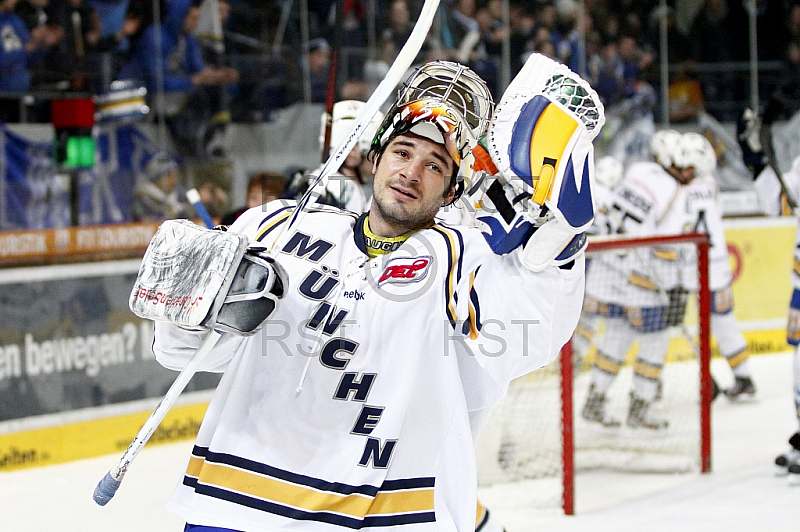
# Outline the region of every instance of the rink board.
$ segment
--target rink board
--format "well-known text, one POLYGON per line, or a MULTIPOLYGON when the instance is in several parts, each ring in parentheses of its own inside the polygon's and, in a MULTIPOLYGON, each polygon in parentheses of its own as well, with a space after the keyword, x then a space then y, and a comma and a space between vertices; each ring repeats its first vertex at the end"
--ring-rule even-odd
MULTIPOLYGON (((160 366, 152 353, 153 323, 137 317, 128 309, 128 299, 139 269, 140 259, 0 269, 0 471, 61 462, 124 450, 179 373, 160 366)), ((195 399, 196 406, 185 405, 171 413, 154 437, 161 442, 192 438, 197 432, 208 398, 195 399)), ((219 380, 219 374, 197 373, 186 387, 187 394, 214 389, 219 380)))

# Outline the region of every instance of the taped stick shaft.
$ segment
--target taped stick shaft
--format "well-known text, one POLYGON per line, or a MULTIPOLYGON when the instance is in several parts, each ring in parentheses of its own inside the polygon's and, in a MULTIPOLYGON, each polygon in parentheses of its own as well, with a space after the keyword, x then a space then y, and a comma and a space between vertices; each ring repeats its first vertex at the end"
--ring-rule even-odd
POLYGON ((98 505, 104 505, 111 500, 119 487, 122 480, 130 465, 164 418, 201 364, 220 338, 222 333, 212 329, 204 339, 201 345, 170 387, 153 412, 143 425, 122 456, 117 466, 106 474, 96 487, 93 498, 98 505))

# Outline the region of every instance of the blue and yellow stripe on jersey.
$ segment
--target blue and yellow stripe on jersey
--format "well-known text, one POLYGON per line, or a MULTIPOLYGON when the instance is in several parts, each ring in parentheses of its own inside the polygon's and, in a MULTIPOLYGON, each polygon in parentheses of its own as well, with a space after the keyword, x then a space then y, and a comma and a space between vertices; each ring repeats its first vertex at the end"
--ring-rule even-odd
POLYGON ((261 241, 275 229, 288 220, 288 219, 292 214, 295 206, 291 205, 279 209, 264 218, 260 224, 256 236, 256 241, 261 241))
POLYGON ((456 293, 456 287, 461 278, 462 272, 462 262, 464 245, 462 234, 458 231, 438 224, 431 227, 433 231, 441 235, 444 241, 447 254, 447 260, 448 268, 444 285, 446 306, 445 312, 452 327, 456 328, 458 319, 456 309, 457 300, 456 293))
MULTIPOLYGON (((256 240, 261 242, 276 229, 282 226, 292 215, 297 207, 293 203, 279 209, 265 217, 259 225, 259 228, 256 234, 256 240)), ((322 212, 347 216, 355 220, 359 219, 357 215, 337 208, 323 205, 316 205, 306 209, 306 213, 313 213, 322 212)))
POLYGON ((212 452, 208 448, 195 446, 183 482, 197 493, 295 520, 322 522, 354 529, 434 522, 434 477, 426 477, 386 480, 380 486, 348 484, 328 481, 295 473, 229 454, 212 452))

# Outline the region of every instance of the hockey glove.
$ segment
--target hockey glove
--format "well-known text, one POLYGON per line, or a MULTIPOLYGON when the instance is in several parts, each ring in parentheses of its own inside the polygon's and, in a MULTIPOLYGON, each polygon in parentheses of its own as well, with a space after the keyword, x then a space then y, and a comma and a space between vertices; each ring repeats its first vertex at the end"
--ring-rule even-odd
POLYGON ((535 272, 543 269, 567 249, 580 251, 585 245, 585 237, 580 236, 591 226, 593 218, 593 179, 594 166, 592 141, 604 123, 604 111, 596 92, 581 78, 566 67, 540 54, 532 54, 520 72, 511 83, 498 106, 489 129, 487 147, 491 158, 501 174, 518 195, 524 194, 539 212, 536 217, 544 220, 525 246, 523 263, 535 272))
POLYGON ((787 327, 787 342, 789 345, 796 346, 800 343, 800 290, 794 289, 789 308, 787 327))
POLYGON ((736 128, 737 140, 742 152, 743 161, 751 172, 754 180, 767 165, 768 161, 763 148, 760 137, 761 131, 761 121, 756 112, 749 108, 744 110, 742 114, 737 121, 736 128))
POLYGON ((469 192, 469 196, 476 210, 476 223, 490 247, 498 255, 506 254, 520 247, 523 247, 522 260, 523 264, 533 271, 540 271, 550 264, 561 266, 572 260, 576 254, 584 250, 588 242, 585 233, 575 233, 571 227, 566 226, 553 216, 546 207, 541 207, 533 203, 527 194, 520 194, 500 176, 483 176, 469 192))
POLYGON ((151 240, 142 260, 139 272, 129 299, 129 305, 132 312, 142 318, 169 322, 189 330, 204 330, 212 327, 239 264, 247 249, 248 241, 246 236, 239 234, 207 229, 186 220, 168 220, 163 223, 151 240))
POLYGON ((218 314, 214 328, 242 336, 252 335, 260 329, 276 310, 279 300, 284 297, 288 283, 288 276, 283 268, 261 248, 249 248, 238 267, 230 287, 218 314))

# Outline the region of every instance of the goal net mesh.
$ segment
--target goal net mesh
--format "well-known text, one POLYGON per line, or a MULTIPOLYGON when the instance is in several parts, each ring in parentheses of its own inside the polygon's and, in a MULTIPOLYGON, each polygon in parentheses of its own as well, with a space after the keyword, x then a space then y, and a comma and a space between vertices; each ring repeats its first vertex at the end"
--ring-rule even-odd
POLYGON ((703 438, 701 404, 701 336, 701 324, 707 329, 708 320, 700 320, 698 294, 708 293, 698 274, 698 240, 670 238, 667 242, 658 239, 626 240, 590 244, 587 254, 587 288, 579 326, 568 348, 552 364, 513 381, 506 397, 487 411, 477 445, 479 486, 526 482, 527 502, 544 508, 562 506, 562 500, 573 495, 564 493, 564 475, 574 476, 575 485, 580 486, 580 473, 602 470, 637 473, 679 473, 700 471, 703 463, 703 438), (589 394, 603 390, 602 418, 589 394), (571 363, 562 362, 563 356, 571 351, 571 363), (571 398, 571 405, 561 399, 565 391, 571 398), (640 409, 644 400, 644 418, 640 409))

